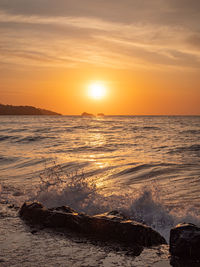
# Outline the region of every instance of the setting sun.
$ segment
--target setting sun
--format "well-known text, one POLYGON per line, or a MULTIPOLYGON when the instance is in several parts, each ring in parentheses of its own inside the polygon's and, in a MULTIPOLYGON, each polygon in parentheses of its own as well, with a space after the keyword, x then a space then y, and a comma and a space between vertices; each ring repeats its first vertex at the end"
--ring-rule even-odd
POLYGON ((89 87, 89 96, 94 99, 103 99, 101 98, 105 97, 106 93, 106 85, 105 87, 104 83, 100 82, 94 82, 90 84, 89 87))

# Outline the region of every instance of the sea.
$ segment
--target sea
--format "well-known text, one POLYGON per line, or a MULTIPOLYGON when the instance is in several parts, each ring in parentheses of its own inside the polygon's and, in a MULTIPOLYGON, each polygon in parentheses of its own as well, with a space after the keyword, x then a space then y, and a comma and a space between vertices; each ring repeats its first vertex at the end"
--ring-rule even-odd
POLYGON ((200 226, 200 116, 108 116, 91 118, 78 116, 0 116, 0 266, 109 266, 130 266, 159 267, 170 266, 170 258, 168 245, 144 249, 140 256, 136 257, 124 249, 115 249, 108 245, 100 245, 86 239, 42 229, 33 232, 18 216, 20 206, 26 201, 39 201, 48 208, 66 205, 78 211, 92 215, 114 210, 118 210, 136 221, 143 222, 162 234, 169 241, 170 229, 181 222, 189 222, 200 226))

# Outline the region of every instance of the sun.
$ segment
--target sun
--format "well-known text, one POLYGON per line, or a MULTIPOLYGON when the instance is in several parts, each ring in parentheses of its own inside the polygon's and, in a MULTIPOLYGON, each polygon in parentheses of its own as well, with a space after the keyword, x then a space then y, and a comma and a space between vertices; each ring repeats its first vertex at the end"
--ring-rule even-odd
POLYGON ((106 89, 107 89, 104 83, 102 82, 94 82, 90 84, 89 83, 88 90, 89 88, 89 92, 88 92, 90 97, 93 99, 99 100, 105 97, 106 93, 106 89))

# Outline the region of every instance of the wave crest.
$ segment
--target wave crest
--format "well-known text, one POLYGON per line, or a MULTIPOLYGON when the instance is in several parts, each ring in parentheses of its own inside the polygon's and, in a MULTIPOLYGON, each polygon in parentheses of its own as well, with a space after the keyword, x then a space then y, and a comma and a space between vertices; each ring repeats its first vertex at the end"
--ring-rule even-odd
POLYGON ((91 215, 97 214, 113 210, 117 210, 134 220, 147 224, 158 231, 167 239, 169 238, 169 233, 171 228, 180 222, 190 222, 200 225, 200 218, 197 211, 193 210, 192 213, 190 208, 182 210, 177 213, 178 210, 166 207, 160 197, 161 191, 158 185, 154 184, 144 186, 137 191, 135 195, 129 193, 125 194, 111 194, 110 196, 106 196, 99 192, 94 182, 93 182, 86 177, 82 171, 75 171, 70 173, 64 174, 61 166, 57 165, 47 169, 40 176, 40 183, 34 194, 28 199, 31 201, 38 201, 40 202, 49 208, 67 205, 80 212, 84 212, 91 215))

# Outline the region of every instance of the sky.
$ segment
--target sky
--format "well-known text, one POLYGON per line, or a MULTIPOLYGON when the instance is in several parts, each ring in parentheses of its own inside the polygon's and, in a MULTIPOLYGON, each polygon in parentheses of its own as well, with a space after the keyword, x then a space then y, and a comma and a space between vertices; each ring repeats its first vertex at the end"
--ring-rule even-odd
POLYGON ((83 112, 128 115, 200 115, 200 0, 70 0, 0 0, 0 103, 16 105, 30 105, 55 111, 68 115, 77 115, 83 112), (88 93, 90 85, 98 82, 103 83, 106 90, 105 96, 99 99, 93 98, 88 93))

